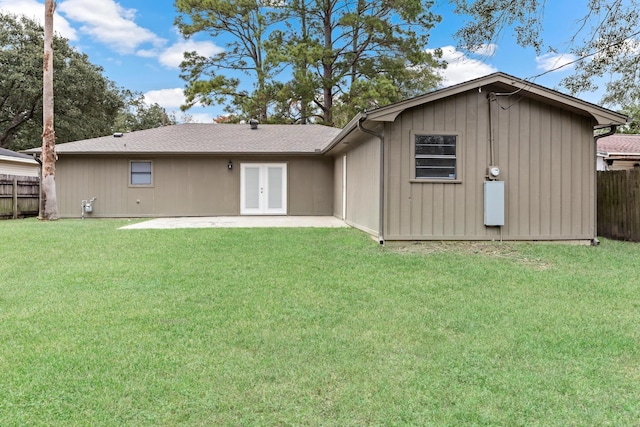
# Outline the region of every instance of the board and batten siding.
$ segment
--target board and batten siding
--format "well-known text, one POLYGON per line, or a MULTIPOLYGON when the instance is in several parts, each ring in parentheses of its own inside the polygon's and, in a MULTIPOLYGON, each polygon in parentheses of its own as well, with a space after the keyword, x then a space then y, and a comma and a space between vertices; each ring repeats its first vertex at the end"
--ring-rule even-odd
MULTIPOLYGON (((345 223, 371 234, 375 234, 379 232, 380 204, 380 145, 378 138, 371 136, 367 140, 348 150, 346 172, 346 214, 345 223)), ((339 167, 340 162, 336 162, 334 167, 339 167)), ((342 155, 337 158, 342 160, 342 155)))
POLYGON ((344 200, 343 194, 344 190, 344 163, 346 158, 344 154, 334 157, 334 167, 333 172, 334 176, 333 183, 333 216, 344 220, 343 204, 344 200))
POLYGON ((152 217, 175 216, 234 216, 240 214, 240 162, 277 163, 287 163, 288 173, 288 215, 333 215, 333 160, 324 158, 255 156, 251 157, 189 156, 96 156, 60 155, 57 164, 56 183, 60 216, 65 217, 81 217, 81 202, 96 197, 93 213, 86 216, 95 217, 152 217), (129 165, 132 160, 152 160, 152 186, 129 186, 129 165), (229 160, 234 164, 232 170, 227 169, 229 160))
POLYGON ((394 122, 386 124, 385 133, 389 136, 386 143, 385 236, 387 240, 530 240, 587 240, 595 237, 595 175, 596 149, 593 137, 594 119, 525 96, 499 97, 494 111, 495 149, 495 164, 501 168, 500 180, 505 181, 505 225, 501 228, 484 226, 483 185, 490 161, 489 142, 489 112, 488 91, 484 87, 482 93, 476 89, 406 110, 394 122), (411 151, 411 132, 455 132, 459 134, 458 151, 459 183, 410 181, 413 162, 411 151))

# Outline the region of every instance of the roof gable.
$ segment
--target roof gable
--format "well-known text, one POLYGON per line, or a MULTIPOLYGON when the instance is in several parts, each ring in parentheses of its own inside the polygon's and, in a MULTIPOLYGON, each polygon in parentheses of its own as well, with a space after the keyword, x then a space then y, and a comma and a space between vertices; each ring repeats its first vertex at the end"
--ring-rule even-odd
POLYGON ((474 89, 481 91, 483 87, 491 84, 501 86, 508 95, 521 93, 553 103, 565 105, 593 116, 601 126, 626 123, 626 116, 585 101, 539 85, 519 79, 504 73, 495 73, 490 75, 435 91, 424 95, 376 109, 367 113, 367 119, 381 121, 393 121, 403 111, 409 108, 451 96, 474 89))
POLYGON ((519 94, 528 96, 550 104, 554 104, 587 116, 593 117, 597 124, 603 127, 622 124, 628 120, 626 116, 599 106, 542 86, 522 80, 504 73, 499 72, 492 74, 415 97, 359 114, 351 120, 343 130, 326 149, 329 150, 358 128, 358 123, 371 122, 393 122, 400 114, 408 109, 449 97, 472 90, 482 91, 485 86, 501 87, 504 95, 519 94))

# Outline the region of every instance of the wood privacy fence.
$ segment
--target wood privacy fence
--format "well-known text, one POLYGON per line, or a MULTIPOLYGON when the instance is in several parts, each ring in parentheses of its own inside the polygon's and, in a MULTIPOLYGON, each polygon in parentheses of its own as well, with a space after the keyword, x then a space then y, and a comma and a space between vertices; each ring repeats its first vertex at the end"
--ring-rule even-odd
POLYGON ((37 216, 39 212, 39 204, 40 182, 39 177, 29 177, 0 174, 0 219, 21 218, 31 216, 37 216))
POLYGON ((640 168, 629 170, 597 172, 597 219, 598 235, 605 237, 619 240, 640 241, 640 168))

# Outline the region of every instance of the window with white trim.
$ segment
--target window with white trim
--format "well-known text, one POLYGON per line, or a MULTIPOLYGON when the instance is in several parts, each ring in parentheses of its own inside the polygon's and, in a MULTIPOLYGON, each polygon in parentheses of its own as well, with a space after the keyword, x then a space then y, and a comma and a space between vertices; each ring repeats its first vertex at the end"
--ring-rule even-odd
POLYGON ((459 179, 458 168, 458 134, 446 133, 413 133, 414 173, 415 180, 455 180, 459 179))
POLYGON ((151 186, 153 181, 152 180, 152 161, 130 161, 130 186, 151 186))

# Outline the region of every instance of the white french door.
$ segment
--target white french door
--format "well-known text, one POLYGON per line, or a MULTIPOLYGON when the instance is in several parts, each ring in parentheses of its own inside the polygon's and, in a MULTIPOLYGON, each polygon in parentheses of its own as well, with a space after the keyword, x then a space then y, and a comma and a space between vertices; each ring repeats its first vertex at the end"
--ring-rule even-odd
POLYGON ((240 213, 243 215, 286 215, 287 211, 287 163, 241 163, 241 208, 240 213))

